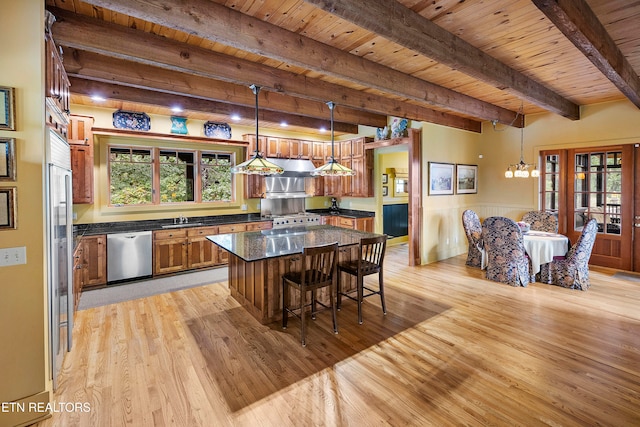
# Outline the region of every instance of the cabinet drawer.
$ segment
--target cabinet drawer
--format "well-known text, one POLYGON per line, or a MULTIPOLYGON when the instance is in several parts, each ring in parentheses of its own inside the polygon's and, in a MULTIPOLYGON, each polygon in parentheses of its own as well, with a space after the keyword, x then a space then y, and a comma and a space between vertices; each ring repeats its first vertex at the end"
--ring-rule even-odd
POLYGON ((246 224, 229 224, 227 225, 222 225, 218 227, 218 232, 219 234, 223 234, 239 232, 246 231, 246 224))
POLYGON ((172 230, 164 230, 154 231, 154 239, 167 239, 185 237, 187 236, 187 230, 185 229, 174 229, 172 230))
POLYGON ((214 227, 203 227, 188 229, 188 231, 187 235, 190 237, 202 236, 213 235, 218 234, 218 227, 212 226, 214 227))
POLYGON ((355 228, 355 224, 356 222, 355 218, 350 218, 340 217, 339 220, 339 226, 349 228, 355 228))
POLYGON ((270 221, 263 221, 265 222, 260 222, 247 224, 246 229, 248 231, 266 230, 272 228, 272 222, 270 221))

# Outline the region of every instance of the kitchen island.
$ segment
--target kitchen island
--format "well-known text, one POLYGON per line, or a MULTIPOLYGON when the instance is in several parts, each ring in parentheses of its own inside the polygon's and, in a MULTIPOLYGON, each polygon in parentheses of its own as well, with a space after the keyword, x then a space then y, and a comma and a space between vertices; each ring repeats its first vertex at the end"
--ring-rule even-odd
MULTIPOLYGON (((281 319, 282 314, 281 299, 281 278, 284 273, 302 270, 302 254, 304 246, 316 246, 338 242, 339 246, 339 262, 347 261, 356 258, 360 238, 376 236, 378 234, 325 225, 318 225, 214 235, 206 237, 221 248, 229 252, 228 275, 230 294, 263 325, 281 319)), ((349 278, 348 282, 343 281, 343 290, 355 289, 355 281, 349 278)), ((328 290, 318 292, 318 299, 323 302, 327 302, 328 290)), ((290 296, 291 303, 296 305, 297 293, 290 296)))

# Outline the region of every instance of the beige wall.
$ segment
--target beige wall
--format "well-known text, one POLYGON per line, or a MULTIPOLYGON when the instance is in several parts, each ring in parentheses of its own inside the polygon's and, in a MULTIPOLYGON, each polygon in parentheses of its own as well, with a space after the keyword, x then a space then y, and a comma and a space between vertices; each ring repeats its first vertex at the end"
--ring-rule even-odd
MULTIPOLYGON (((524 212, 538 208, 538 191, 539 179, 508 179, 503 176, 508 164, 518 162, 520 158, 520 130, 499 125, 495 132, 490 122, 484 122, 482 135, 424 123, 422 136, 423 150, 423 164, 426 169, 428 161, 474 164, 479 166, 478 195, 428 196, 428 174, 424 173, 423 194, 423 246, 421 254, 423 263, 428 263, 466 252, 467 244, 461 222, 462 212, 466 209, 474 209, 482 219, 496 214, 519 220, 524 212)), ((626 100, 595 105, 581 108, 581 119, 575 122, 550 113, 527 116, 524 132, 524 161, 539 163, 538 156, 540 151, 546 149, 640 143, 640 110, 626 100)))
MULTIPOLYGON (((48 401, 50 385, 48 378, 47 342, 48 334, 45 267, 43 174, 44 152, 44 42, 43 38, 44 18, 44 2, 40 0, 3 1, 0 17, 0 38, 3 42, 0 57, 0 85, 14 87, 16 92, 16 131, 0 131, 0 137, 16 138, 17 182, 0 182, 0 187, 17 186, 17 230, 0 230, 0 248, 26 247, 27 264, 0 268, 0 343, 0 403, 9 402, 48 401)), ((18 425, 34 419, 38 415, 28 411, 0 412, 0 425, 18 425)))

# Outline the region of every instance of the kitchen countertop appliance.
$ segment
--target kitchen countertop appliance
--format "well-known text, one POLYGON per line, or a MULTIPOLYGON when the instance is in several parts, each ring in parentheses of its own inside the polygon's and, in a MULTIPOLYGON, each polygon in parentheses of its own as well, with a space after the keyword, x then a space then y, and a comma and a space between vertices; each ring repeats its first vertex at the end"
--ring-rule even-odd
POLYGON ((107 234, 107 255, 108 259, 107 268, 107 281, 108 283, 152 275, 152 231, 140 231, 142 232, 120 233, 115 233, 107 234))

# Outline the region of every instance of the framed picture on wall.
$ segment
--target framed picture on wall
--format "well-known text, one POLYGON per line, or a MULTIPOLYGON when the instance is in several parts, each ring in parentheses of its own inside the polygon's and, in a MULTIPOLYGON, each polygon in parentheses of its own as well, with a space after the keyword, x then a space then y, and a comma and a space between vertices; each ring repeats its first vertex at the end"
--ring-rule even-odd
POLYGON ((11 87, 0 86, 0 130, 15 130, 15 89, 11 87))
POLYGON ((386 197, 387 195, 388 197, 388 186, 383 186, 382 189, 382 195, 386 197))
POLYGON ((15 220, 16 216, 16 207, 15 203, 16 199, 16 187, 10 187, 8 188, 0 188, 0 230, 7 229, 16 229, 16 224, 15 220))
POLYGON ((429 162, 429 195, 450 195, 454 194, 454 164, 447 163, 429 162))
POLYGON ((456 164, 456 180, 457 184, 456 191, 459 194, 472 194, 477 193, 477 178, 478 166, 476 165, 456 164))
POLYGON ((0 181, 16 181, 16 169, 15 146, 15 138, 0 138, 0 181))
POLYGON ((384 173, 382 175, 382 184, 388 184, 388 174, 384 173))

